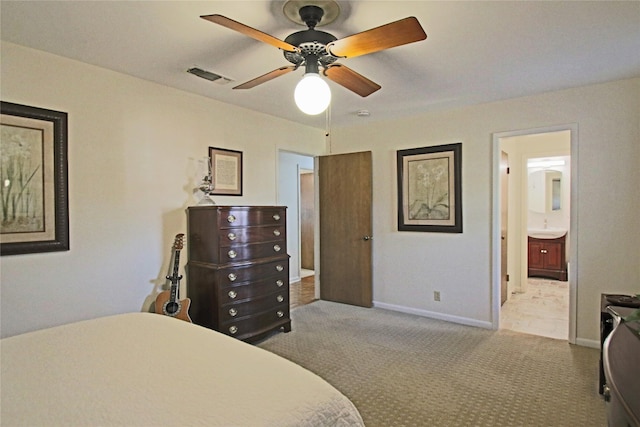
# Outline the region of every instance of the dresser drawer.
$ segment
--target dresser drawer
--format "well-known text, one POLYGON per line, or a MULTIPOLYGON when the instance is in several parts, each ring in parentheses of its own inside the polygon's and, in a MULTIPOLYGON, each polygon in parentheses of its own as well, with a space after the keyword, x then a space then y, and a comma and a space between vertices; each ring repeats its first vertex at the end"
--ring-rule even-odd
POLYGON ((250 263, 246 262, 242 264, 234 265, 215 265, 189 261, 187 264, 187 271, 188 275, 187 280, 188 290, 195 286, 214 289, 214 285, 218 287, 224 287, 241 284, 245 282, 256 281, 271 278, 275 281, 280 279, 288 285, 289 273, 288 256, 283 258, 269 261, 270 262, 250 263))
POLYGON ((256 281, 246 282, 232 286, 218 286, 218 300, 221 304, 225 304, 262 296, 277 292, 288 295, 289 291, 288 276, 280 274, 280 275, 256 281))
POLYGON ((236 337, 240 339, 244 339, 248 336, 257 335, 261 333, 275 328, 279 325, 290 325, 289 313, 289 309, 288 305, 282 305, 271 308, 267 311, 254 315, 240 319, 236 319, 222 323, 219 331, 225 334, 236 337))
POLYGON ((217 282, 222 287, 240 283, 268 278, 282 279, 286 283, 288 283, 289 273, 289 266, 288 257, 264 263, 260 263, 246 264, 226 267, 220 270, 216 278, 217 282))
POLYGON ((220 311, 220 319, 221 323, 240 319, 244 317, 267 311, 279 306, 278 310, 282 310, 282 306, 288 307, 289 303, 288 287, 280 292, 274 293, 259 297, 255 297, 241 301, 234 300, 228 304, 223 304, 220 311))
POLYGON ((253 244, 237 244, 224 248, 220 248, 219 258, 222 264, 238 262, 263 258, 270 258, 286 254, 286 242, 277 241, 275 242, 269 242, 253 244))
POLYGON ((268 225, 286 225, 286 210, 281 208, 275 207, 260 208, 260 209, 241 207, 221 207, 219 210, 218 224, 220 229, 243 226, 268 225))
POLYGON ((278 225, 274 225, 272 226, 262 226, 240 227, 232 228, 223 230, 220 242, 220 247, 227 247, 235 244, 250 243, 256 243, 272 241, 286 242, 286 227, 278 225))

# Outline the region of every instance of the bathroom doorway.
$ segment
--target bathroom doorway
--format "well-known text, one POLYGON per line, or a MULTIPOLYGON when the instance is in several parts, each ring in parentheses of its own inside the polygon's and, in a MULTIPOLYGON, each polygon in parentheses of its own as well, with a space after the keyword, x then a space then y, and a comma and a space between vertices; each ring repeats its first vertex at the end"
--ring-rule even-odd
MULTIPOLYGON (((494 214, 497 201, 508 206, 507 225, 498 215, 494 215, 494 224, 500 235, 500 227, 507 230, 508 241, 507 268, 509 278, 506 299, 502 307, 494 301, 494 328, 506 329, 575 342, 575 295, 576 279, 568 272, 574 268, 569 261, 576 258, 571 256, 575 251, 571 229, 575 221, 576 208, 573 204, 576 172, 572 166, 572 153, 577 152, 575 131, 572 126, 505 133, 494 135, 494 154, 507 153, 509 159, 508 190, 506 202, 503 195, 499 201, 494 200, 494 214)), ((494 268, 502 267, 500 259, 503 255, 499 244, 494 252, 494 268)), ((494 186, 503 184, 494 167, 494 186)))

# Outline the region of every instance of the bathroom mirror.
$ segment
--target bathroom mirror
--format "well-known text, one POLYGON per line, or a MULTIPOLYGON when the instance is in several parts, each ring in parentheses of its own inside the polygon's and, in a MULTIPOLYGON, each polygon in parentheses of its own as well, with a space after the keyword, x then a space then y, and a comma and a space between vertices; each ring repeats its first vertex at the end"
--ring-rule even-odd
POLYGON ((548 213, 561 210, 562 206, 561 200, 562 174, 560 171, 552 170, 536 170, 528 174, 528 194, 529 202, 528 204, 529 210, 539 213, 548 213))

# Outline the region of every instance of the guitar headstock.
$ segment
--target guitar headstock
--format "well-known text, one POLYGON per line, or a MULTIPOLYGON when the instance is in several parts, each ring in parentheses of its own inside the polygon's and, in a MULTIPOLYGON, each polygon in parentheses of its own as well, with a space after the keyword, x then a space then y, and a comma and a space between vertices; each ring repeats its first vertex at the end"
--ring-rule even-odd
POLYGON ((184 234, 182 233, 180 233, 175 236, 173 247, 174 250, 181 250, 183 247, 184 234))

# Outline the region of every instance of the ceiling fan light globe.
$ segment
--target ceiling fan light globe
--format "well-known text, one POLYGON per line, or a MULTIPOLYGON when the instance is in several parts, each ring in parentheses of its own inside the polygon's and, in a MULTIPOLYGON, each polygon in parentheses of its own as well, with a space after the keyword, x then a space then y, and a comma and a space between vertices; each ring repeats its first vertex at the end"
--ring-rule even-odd
POLYGON ((316 115, 325 111, 329 106, 331 99, 331 92, 327 83, 317 73, 306 73, 297 85, 294 92, 295 103, 302 112, 309 115, 316 115))

